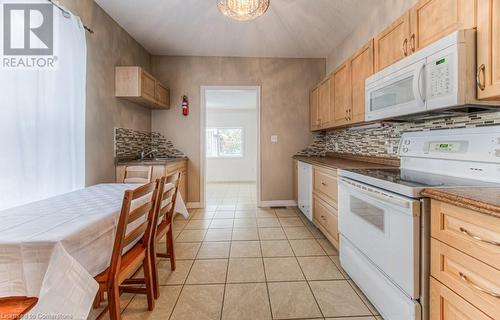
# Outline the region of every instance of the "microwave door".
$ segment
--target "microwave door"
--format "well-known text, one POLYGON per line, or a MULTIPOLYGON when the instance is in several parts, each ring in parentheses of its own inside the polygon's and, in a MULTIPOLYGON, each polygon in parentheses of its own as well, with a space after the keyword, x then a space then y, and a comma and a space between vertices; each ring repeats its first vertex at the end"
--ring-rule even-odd
POLYGON ((425 101, 424 92, 425 75, 424 71, 425 65, 425 59, 397 71, 371 84, 366 90, 366 118, 368 121, 385 119, 417 113, 425 112, 425 101))

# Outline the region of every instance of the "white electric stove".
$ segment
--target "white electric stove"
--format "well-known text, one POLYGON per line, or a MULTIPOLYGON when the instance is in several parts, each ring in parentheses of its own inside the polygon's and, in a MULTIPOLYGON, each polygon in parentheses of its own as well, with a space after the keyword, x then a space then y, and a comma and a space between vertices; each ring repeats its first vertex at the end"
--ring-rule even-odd
POLYGON ((403 134, 399 150, 401 162, 400 168, 388 169, 361 169, 339 170, 339 212, 340 258, 342 266, 375 306, 386 320, 428 320, 429 244, 430 240, 429 219, 430 213, 429 200, 419 195, 424 188, 483 187, 498 187, 500 183, 500 126, 487 127, 408 133, 403 134))

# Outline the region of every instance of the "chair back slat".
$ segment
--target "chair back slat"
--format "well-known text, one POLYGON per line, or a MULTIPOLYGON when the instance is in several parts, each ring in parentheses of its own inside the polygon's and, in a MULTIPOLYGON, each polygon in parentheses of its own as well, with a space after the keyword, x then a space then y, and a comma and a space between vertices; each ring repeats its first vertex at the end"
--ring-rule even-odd
POLYGON ((126 235, 123 241, 123 247, 125 248, 131 244, 138 241, 140 238, 144 236, 146 231, 148 227, 148 221, 146 221, 135 228, 130 232, 126 235))
POLYGON ((135 221, 143 217, 148 214, 150 210, 154 207, 154 203, 150 201, 147 201, 149 202, 143 204, 130 212, 128 220, 128 224, 130 224, 135 221))
POLYGON ((126 166, 125 169, 124 183, 147 183, 151 182, 152 178, 152 167, 150 166, 126 166))
POLYGON ((171 175, 162 177, 159 181, 158 196, 159 199, 156 204, 156 212, 155 219, 156 217, 155 225, 162 223, 170 224, 175 208, 175 203, 179 185, 181 173, 177 172, 171 175))

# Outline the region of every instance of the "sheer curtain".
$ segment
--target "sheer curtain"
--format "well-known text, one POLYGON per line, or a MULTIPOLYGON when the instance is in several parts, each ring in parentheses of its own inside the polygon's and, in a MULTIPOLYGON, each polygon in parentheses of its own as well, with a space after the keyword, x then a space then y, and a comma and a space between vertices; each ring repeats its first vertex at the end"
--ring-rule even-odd
POLYGON ((86 72, 86 54, 85 31, 78 17, 74 16, 64 17, 60 9, 54 8, 55 31, 57 62, 57 67, 52 70, 0 70, 0 210, 78 189, 84 187, 85 175, 85 94, 86 72))

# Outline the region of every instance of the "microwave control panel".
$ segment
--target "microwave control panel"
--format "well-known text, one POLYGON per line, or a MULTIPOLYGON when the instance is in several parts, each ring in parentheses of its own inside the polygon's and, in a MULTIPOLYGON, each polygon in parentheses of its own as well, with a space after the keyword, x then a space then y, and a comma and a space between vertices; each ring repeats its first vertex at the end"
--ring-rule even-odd
POLYGON ((449 55, 441 57, 427 63, 428 72, 430 85, 429 87, 430 91, 428 96, 432 98, 451 94, 453 90, 452 85, 452 75, 453 71, 452 64, 453 55, 449 54, 449 55))

